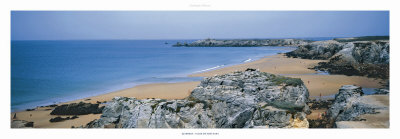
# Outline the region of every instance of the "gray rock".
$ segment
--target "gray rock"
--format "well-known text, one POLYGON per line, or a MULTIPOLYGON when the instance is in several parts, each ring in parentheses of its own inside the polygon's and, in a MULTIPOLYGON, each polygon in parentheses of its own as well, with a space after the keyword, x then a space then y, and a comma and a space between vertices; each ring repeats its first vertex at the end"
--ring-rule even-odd
POLYGON ((326 41, 319 41, 303 44, 305 45, 301 45, 295 50, 284 54, 287 56, 290 57, 298 58, 296 57, 307 59, 328 59, 341 50, 342 50, 345 44, 333 40, 330 40, 326 41))
MULTIPOLYGON (((322 62, 317 66, 313 68, 327 71, 330 73, 337 74, 354 75, 367 76, 377 78, 388 79, 389 75, 389 41, 357 41, 355 42, 350 42, 340 43, 343 45, 343 49, 342 49, 330 57, 328 62, 322 62)), ((297 55, 307 55, 306 51, 300 51, 300 47, 299 50, 292 51, 295 52, 301 53, 297 55)), ((310 47, 311 50, 315 47, 310 47)))
POLYGON ((389 64, 389 41, 375 41, 377 42, 369 41, 362 41, 360 42, 353 42, 354 44, 354 48, 352 52, 352 56, 358 61, 356 62, 363 63, 380 64, 384 63, 385 64, 389 64))
POLYGON ((377 109, 382 109, 383 107, 372 104, 367 101, 363 96, 363 92, 361 88, 361 87, 356 86, 352 85, 344 85, 335 96, 335 99, 332 105, 328 110, 327 112, 327 116, 330 120, 334 122, 345 121, 355 121, 360 120, 358 116, 365 114, 375 114, 377 109))
POLYGON ((300 79, 296 79, 278 76, 249 69, 243 72, 238 72, 206 78, 202 81, 200 85, 194 89, 188 98, 181 100, 172 100, 150 99, 138 100, 134 98, 115 97, 104 109, 101 118, 88 124, 87 127, 96 128, 112 127, 123 128, 248 128, 264 126, 269 128, 304 127, 308 127, 308 123, 305 116, 309 109, 306 105, 308 98, 308 91, 300 79))

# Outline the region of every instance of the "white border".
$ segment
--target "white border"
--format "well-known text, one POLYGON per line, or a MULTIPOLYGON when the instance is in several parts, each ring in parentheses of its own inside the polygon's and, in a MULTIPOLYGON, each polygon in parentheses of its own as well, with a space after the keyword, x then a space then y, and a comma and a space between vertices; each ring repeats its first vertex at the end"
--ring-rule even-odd
POLYGON ((3 0, 0 2, 1 16, 0 28, 1 32, 0 42, 1 62, 1 97, 0 106, 2 106, 1 123, 2 138, 50 138, 54 139, 89 138, 121 138, 160 137, 197 138, 213 138, 230 137, 253 138, 276 138, 277 136, 287 138, 336 138, 340 137, 349 138, 396 138, 396 131, 399 132, 398 107, 400 102, 395 99, 399 99, 399 87, 397 87, 399 75, 396 71, 399 71, 398 65, 399 55, 398 35, 399 15, 398 5, 395 1, 383 0, 361 0, 357 1, 341 0, 281 0, 277 1, 259 0, 236 1, 232 0, 145 0, 138 1, 126 0, 20 0, 3 0), (186 129, 129 129, 125 130, 93 129, 72 129, 10 129, 10 42, 10 10, 175 10, 214 10, 212 11, 221 10, 390 10, 391 64, 391 92, 390 129, 350 129, 346 130, 306 129, 295 130, 291 129, 186 129), (182 136, 182 132, 203 133, 219 133, 219 135, 202 135, 182 136))

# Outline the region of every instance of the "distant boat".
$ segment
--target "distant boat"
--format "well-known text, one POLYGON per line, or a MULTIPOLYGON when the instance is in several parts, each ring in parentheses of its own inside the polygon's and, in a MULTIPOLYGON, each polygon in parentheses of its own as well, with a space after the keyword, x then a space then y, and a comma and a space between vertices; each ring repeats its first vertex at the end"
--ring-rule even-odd
POLYGON ((168 44, 168 42, 165 42, 165 44, 168 44))

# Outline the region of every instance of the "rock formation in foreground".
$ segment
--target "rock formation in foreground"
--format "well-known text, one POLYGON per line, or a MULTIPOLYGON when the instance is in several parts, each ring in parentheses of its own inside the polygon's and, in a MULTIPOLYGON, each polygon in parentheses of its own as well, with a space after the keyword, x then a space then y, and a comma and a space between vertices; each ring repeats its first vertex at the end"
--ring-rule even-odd
POLYGON ((305 114, 310 112, 306 102, 309 96, 308 90, 300 79, 290 78, 284 77, 262 72, 253 69, 249 69, 243 72, 237 72, 205 78, 198 87, 196 87, 188 98, 180 100, 148 99, 140 100, 133 98, 117 97, 107 104, 103 111, 101 118, 88 123, 86 127, 93 128, 290 128, 297 127, 308 128, 308 122, 305 114))
MULTIPOLYGON (((385 106, 375 101, 368 98, 370 96, 363 96, 363 92, 361 88, 357 86, 351 85, 344 85, 335 96, 335 99, 332 105, 327 112, 327 120, 333 122, 332 126, 337 128, 350 127, 346 124, 340 124, 344 121, 364 121, 369 119, 362 119, 361 116, 367 114, 376 114, 380 112, 378 111, 385 110, 389 110, 388 106, 385 106)), ((378 122, 373 121, 375 125, 378 122)), ((377 119, 370 119, 373 120, 377 119)))
POLYGON ((23 120, 12 120, 11 123, 11 128, 33 128, 34 124, 34 122, 30 122, 23 120))

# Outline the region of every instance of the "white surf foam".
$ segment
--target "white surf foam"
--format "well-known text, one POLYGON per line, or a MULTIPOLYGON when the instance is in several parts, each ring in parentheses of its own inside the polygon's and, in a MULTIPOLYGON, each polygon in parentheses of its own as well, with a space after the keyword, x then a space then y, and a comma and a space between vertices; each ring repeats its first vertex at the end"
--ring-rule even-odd
POLYGON ((194 73, 198 73, 207 71, 216 69, 224 66, 225 65, 219 65, 211 68, 209 68, 202 70, 194 72, 194 73))

